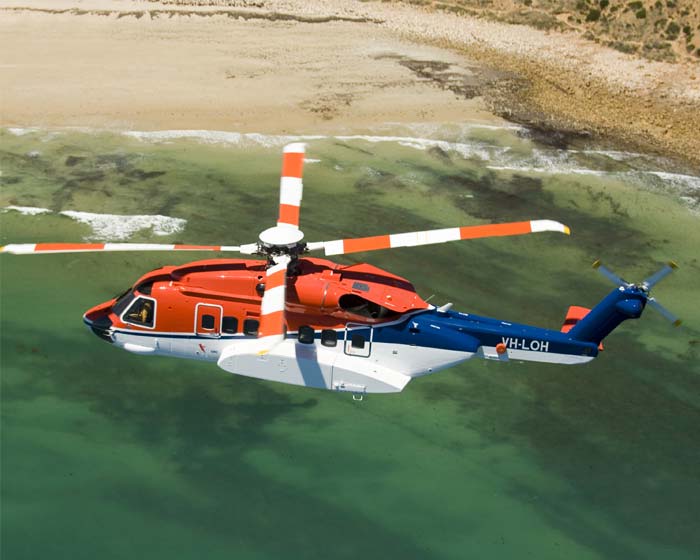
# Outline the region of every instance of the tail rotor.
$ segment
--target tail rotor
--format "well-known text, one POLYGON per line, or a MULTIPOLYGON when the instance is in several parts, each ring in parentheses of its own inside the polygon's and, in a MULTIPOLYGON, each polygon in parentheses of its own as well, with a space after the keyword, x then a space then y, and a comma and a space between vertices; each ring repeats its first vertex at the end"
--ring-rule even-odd
POLYGON ((655 273, 650 276, 638 284, 629 283, 617 275, 598 260, 591 265, 615 285, 624 288, 635 288, 643 292, 646 297, 646 304, 651 306, 675 327, 681 326, 682 321, 678 317, 662 305, 653 297, 649 295, 650 290, 679 266, 671 260, 655 273))

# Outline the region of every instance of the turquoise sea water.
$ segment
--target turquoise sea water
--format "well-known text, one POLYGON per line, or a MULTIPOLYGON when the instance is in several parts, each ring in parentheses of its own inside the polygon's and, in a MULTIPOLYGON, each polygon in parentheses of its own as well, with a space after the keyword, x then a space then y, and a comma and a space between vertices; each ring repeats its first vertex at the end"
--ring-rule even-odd
MULTIPOLYGON (((0 257, 2 414, 2 558, 65 558, 553 558, 695 558, 700 546, 700 347, 698 178, 653 157, 580 144, 555 147, 539 143, 527 130, 468 127, 381 130, 376 136, 307 138, 307 163, 302 221, 308 241, 498 221, 551 218, 572 226, 572 237, 554 234, 475 241, 338 258, 343 262, 366 261, 411 279, 420 293, 438 305, 452 300, 456 309, 557 328, 570 304, 593 306, 611 287, 588 266, 598 257, 628 280, 641 280, 671 257, 682 267, 654 290, 658 300, 684 318, 684 327, 675 331, 653 311, 613 332, 600 359, 581 367, 475 361, 410 383, 403 393, 353 402, 350 397, 232 376, 210 365, 175 359, 137 357, 103 343, 81 325, 83 311, 123 290, 141 274, 157 266, 200 258, 194 254, 107 254, 0 257)), ((160 215, 187 220, 182 230, 161 237, 148 228, 130 234, 131 241, 233 244, 251 241, 276 218, 281 147, 287 138, 175 133, 135 137, 104 133, 35 130, 0 133, 1 206, 45 208, 50 212, 30 216, 11 210, 0 214, 0 243, 96 239, 122 231, 119 219, 105 219, 91 226, 59 213, 65 210, 120 215, 160 215)))

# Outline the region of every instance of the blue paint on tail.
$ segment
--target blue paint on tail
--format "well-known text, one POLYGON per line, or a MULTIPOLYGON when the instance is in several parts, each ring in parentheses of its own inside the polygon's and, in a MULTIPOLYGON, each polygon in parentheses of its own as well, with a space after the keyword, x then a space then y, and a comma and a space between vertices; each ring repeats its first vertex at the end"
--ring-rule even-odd
POLYGON ((647 293, 639 287, 632 285, 627 286, 621 286, 612 291, 581 320, 568 333, 573 339, 599 343, 622 322, 628 319, 635 319, 640 317, 645 307, 647 300, 647 293))

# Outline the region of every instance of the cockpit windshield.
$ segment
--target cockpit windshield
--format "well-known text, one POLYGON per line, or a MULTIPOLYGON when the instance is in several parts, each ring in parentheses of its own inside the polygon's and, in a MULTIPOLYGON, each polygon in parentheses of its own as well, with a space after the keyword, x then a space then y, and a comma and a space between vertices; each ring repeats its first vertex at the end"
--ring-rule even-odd
POLYGON ((134 297, 133 290, 129 289, 120 295, 115 303, 112 307, 112 311, 117 315, 120 316, 133 300, 135 296, 134 297))

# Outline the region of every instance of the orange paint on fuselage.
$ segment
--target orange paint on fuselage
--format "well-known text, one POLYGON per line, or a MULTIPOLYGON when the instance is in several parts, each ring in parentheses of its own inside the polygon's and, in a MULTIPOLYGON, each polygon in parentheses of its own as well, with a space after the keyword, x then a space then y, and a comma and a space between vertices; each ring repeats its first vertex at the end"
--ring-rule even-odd
MULTIPOLYGON (((412 285, 405 279, 367 264, 340 265, 324 259, 304 258, 291 267, 292 272, 287 279, 287 331, 295 331, 303 324, 317 329, 342 329, 347 322, 373 324, 394 320, 404 313, 427 308, 428 304, 417 295, 412 285), (361 304, 363 300, 371 303, 374 314, 349 304, 361 304)), ((212 259, 193 262, 180 266, 167 266, 147 273, 134 284, 134 294, 156 299, 155 325, 151 328, 123 322, 111 309, 116 299, 97 306, 86 312, 89 318, 108 313, 114 327, 144 332, 195 333, 196 305, 201 304, 221 306, 223 317, 236 317, 240 333, 245 319, 260 319, 261 292, 257 287, 266 283, 266 262, 257 260, 212 259), (150 284, 150 294, 138 289, 150 284)))

